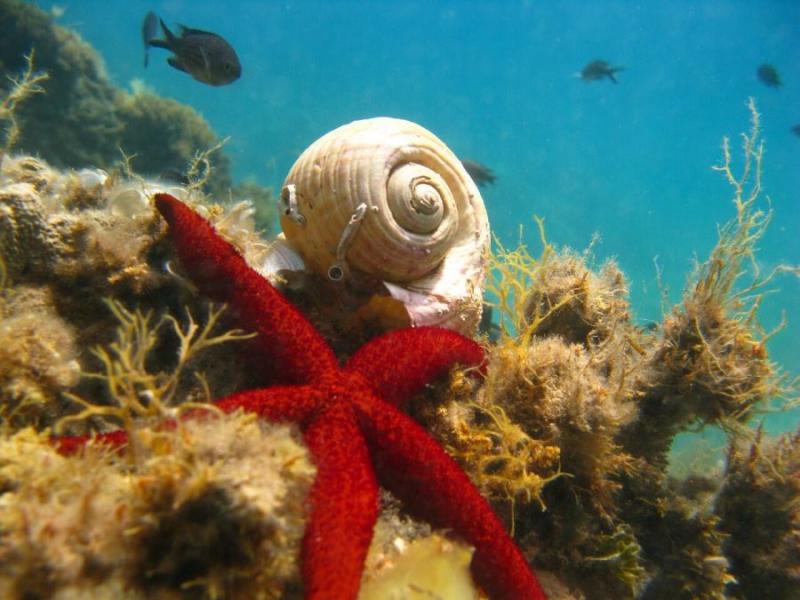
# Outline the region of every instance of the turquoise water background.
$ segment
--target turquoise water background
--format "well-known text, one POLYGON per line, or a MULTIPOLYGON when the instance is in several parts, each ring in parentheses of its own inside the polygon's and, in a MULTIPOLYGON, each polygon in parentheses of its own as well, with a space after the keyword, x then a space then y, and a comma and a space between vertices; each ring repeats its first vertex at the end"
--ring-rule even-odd
MULTIPOLYGON (((102 53, 111 79, 124 88, 139 79, 159 94, 193 105, 222 137, 227 136, 236 179, 253 178, 278 190, 291 164, 307 145, 329 130, 355 119, 384 115, 414 120, 440 136, 460 157, 481 161, 493 169, 499 180, 483 192, 494 232, 507 245, 515 245, 520 224, 535 255, 539 247, 533 215, 544 217, 550 242, 584 250, 597 232, 596 260, 615 256, 630 280, 632 305, 638 320, 660 319, 663 298, 656 279, 656 260, 671 303, 677 303, 695 258, 704 259, 716 241, 717 227, 734 216, 729 185, 709 167, 720 162, 722 136, 733 137, 734 157, 738 157, 739 134, 750 128, 746 100, 753 96, 761 113, 766 150, 763 182, 774 211, 774 221, 759 247, 758 262, 765 271, 782 262, 800 264, 800 139, 790 128, 800 122, 800 1, 623 2, 502 2, 440 1, 322 2, 191 1, 137 2, 84 0, 36 3, 46 9, 66 9, 57 21, 73 28, 102 53), (140 23, 148 10, 154 10, 171 26, 177 23, 221 33, 237 49, 243 66, 242 80, 223 88, 206 87, 166 65, 167 52, 152 48, 149 68, 144 70, 140 23), (600 58, 625 67, 616 86, 608 81, 585 83, 574 76, 588 61, 600 58), (766 88, 754 74, 763 62, 774 64, 785 83, 780 89, 766 88)), ((800 374, 800 279, 791 275, 781 278, 760 312, 765 329, 773 328, 785 313, 790 325, 769 343, 772 356, 790 374, 800 374)), ((800 411, 767 416, 767 428, 774 433, 798 427, 800 411)))

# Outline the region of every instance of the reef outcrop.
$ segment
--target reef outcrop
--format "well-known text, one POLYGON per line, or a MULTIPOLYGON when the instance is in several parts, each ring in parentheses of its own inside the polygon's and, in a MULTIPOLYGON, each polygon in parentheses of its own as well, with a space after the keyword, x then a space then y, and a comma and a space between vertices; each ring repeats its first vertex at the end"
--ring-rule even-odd
MULTIPOLYGON (((34 112, 27 115, 18 148, 38 151, 43 158, 3 153, 0 171, 0 595, 7 597, 66 597, 74 593, 127 597, 302 597, 297 546, 305 528, 305 500, 315 469, 296 430, 208 409, 209 400, 259 383, 240 353, 249 333, 230 329, 223 310, 207 303, 181 275, 150 197, 168 191, 197 210, 254 265, 263 260, 269 243, 257 234, 249 203, 214 204, 201 185, 177 185, 107 167, 116 151, 103 143, 60 155, 58 136, 33 149, 34 112), (52 432, 111 431, 123 425, 132 441, 124 454, 92 446, 73 456, 60 456, 50 443, 52 432), (207 410, 208 416, 163 426, 187 410, 207 410)), ((774 441, 748 427, 758 412, 794 390, 770 358, 757 318, 760 295, 773 277, 743 277, 771 214, 759 206, 762 151, 757 114, 752 106, 753 128, 744 138, 745 175, 734 174, 728 148, 719 169, 732 185, 735 216, 720 230, 718 243, 692 276, 681 301, 651 328, 635 322, 625 276, 612 260, 595 267, 590 256, 544 243, 541 256, 502 248, 492 260, 491 281, 502 335, 485 349, 489 358, 482 381, 455 369, 448 380, 414 398, 412 413, 451 453, 504 520, 552 598, 642 599, 795 598, 800 568, 798 433, 774 441), (729 450, 719 470, 679 477, 669 471, 669 450, 677 434, 716 425, 728 435, 729 450)), ((412 519, 398 501, 385 495, 362 586, 365 598, 405 584, 453 600, 479 594, 464 572, 472 550, 412 519), (459 574, 436 584, 442 570, 459 574)), ((86 133, 123 135, 119 91, 103 91, 102 72, 77 39, 62 31, 106 100, 117 107, 86 133)), ((24 3, 6 0, 1 3, 4 32, 11 12, 24 3)), ((126 109, 145 120, 145 96, 126 109)), ((64 122, 76 126, 68 108, 60 107, 64 122)), ((45 18, 30 6, 32 24, 45 18)), ((346 356, 348 342, 334 347, 346 356)))
MULTIPOLYGON (((141 89, 126 91, 112 84, 100 55, 74 31, 55 23, 50 14, 23 0, 0 0, 0 24, 3 34, 0 44, 0 72, 13 77, 25 69, 25 57, 34 52, 36 69, 48 73, 43 93, 31 98, 17 107, 16 116, 23 125, 14 150, 36 155, 58 168, 82 168, 90 166, 109 170, 122 160, 121 151, 133 158, 132 166, 138 172, 152 177, 165 173, 185 173, 195 154, 217 146, 221 141, 202 116, 193 108, 141 89)), ((232 185, 229 157, 222 151, 213 156, 213 168, 205 184, 205 190, 222 198, 232 185)))

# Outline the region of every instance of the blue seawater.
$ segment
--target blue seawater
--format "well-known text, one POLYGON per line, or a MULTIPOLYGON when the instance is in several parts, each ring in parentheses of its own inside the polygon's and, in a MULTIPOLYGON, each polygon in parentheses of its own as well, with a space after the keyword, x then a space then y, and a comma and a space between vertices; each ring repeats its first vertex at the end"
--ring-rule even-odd
MULTIPOLYGON (((716 241, 717 227, 734 216, 731 188, 711 166, 720 163, 722 136, 729 136, 737 159, 741 133, 749 128, 748 98, 754 98, 761 113, 766 150, 763 180, 775 216, 759 247, 758 264, 765 273, 780 263, 800 264, 800 138, 790 131, 800 120, 800 3, 791 1, 677 0, 672 2, 584 1, 317 1, 264 2, 255 0, 130 2, 102 0, 38 2, 44 9, 64 10, 58 21, 77 30, 104 56, 111 79, 125 88, 138 78, 157 93, 192 105, 204 115, 220 136, 229 136, 236 179, 251 178, 277 189, 297 155, 321 134, 354 119, 386 115, 415 120, 441 137, 458 155, 488 164, 500 179, 483 192, 494 232, 507 246, 516 244, 520 224, 534 254, 539 244, 533 215, 543 216, 550 241, 583 250, 598 233, 597 260, 615 256, 630 279, 632 302, 638 319, 659 319, 663 298, 656 279, 656 261, 671 304, 678 302, 694 260, 706 257, 716 241), (149 68, 144 70, 140 26, 147 10, 155 10, 170 26, 179 23, 220 33, 236 47, 243 65, 242 79, 228 87, 208 88, 166 65, 166 52, 152 48, 149 68), (588 61, 600 58, 624 67, 617 86, 609 81, 585 83, 574 76, 588 61), (763 86, 754 73, 761 62, 777 67, 785 84, 777 90, 763 86)), ((800 374, 800 278, 790 275, 780 278, 759 314, 766 330, 777 325, 785 313, 789 325, 768 344, 773 358, 790 374, 800 374)), ((800 412, 767 415, 766 428, 774 433, 798 427, 800 412)))

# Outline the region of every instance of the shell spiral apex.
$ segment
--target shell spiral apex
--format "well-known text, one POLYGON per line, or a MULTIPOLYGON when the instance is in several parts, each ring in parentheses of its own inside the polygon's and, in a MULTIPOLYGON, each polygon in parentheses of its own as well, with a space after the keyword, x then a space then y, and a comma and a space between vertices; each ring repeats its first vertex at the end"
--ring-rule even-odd
POLYGON ((413 324, 441 324, 457 312, 471 325, 475 315, 480 316, 481 290, 489 241, 488 219, 480 193, 454 153, 436 136, 417 124, 405 120, 381 117, 352 122, 327 133, 303 152, 287 175, 280 196, 281 224, 288 243, 300 254, 310 270, 358 286, 360 282, 387 282, 392 295, 408 306, 425 306, 429 316, 411 316, 413 324), (407 294, 423 295, 409 300, 407 294))

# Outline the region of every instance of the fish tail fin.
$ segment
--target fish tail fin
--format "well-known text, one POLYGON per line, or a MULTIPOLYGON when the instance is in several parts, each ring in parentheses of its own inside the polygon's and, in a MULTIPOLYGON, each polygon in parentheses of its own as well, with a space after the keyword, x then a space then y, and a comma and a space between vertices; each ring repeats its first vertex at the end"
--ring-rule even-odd
POLYGON ((609 79, 615 84, 619 83, 618 82, 617 78, 615 76, 615 72, 612 71, 608 73, 608 75, 609 79))
POLYGON ((144 66, 147 67, 149 61, 148 50, 157 34, 158 20, 157 16, 153 11, 149 11, 145 17, 142 26, 142 37, 144 45, 144 66))

